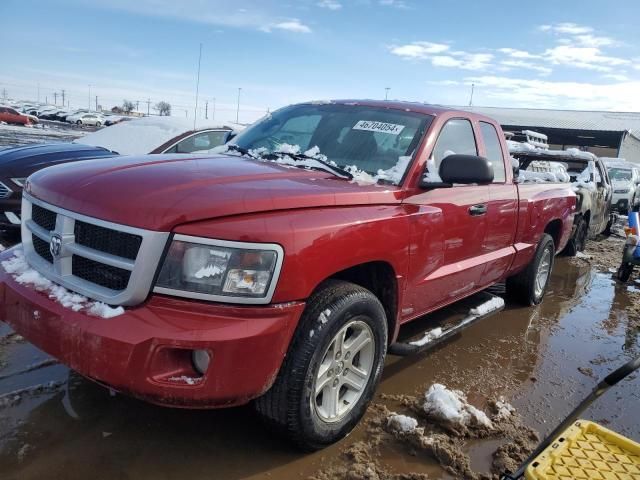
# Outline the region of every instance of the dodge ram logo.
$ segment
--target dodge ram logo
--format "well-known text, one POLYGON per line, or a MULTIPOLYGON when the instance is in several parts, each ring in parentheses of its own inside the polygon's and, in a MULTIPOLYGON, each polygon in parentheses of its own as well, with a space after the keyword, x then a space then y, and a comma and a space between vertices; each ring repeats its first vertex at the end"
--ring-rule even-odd
POLYGON ((56 257, 60 254, 62 246, 62 240, 60 236, 56 234, 55 234, 51 237, 49 246, 50 252, 52 256, 56 257))

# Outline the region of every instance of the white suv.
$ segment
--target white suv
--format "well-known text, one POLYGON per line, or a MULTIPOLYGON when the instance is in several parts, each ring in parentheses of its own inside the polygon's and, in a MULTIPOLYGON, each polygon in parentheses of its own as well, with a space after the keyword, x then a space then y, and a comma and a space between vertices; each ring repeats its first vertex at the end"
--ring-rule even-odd
POLYGON ((627 162, 608 162, 607 165, 608 172, 612 183, 613 193, 611 201, 612 207, 618 210, 622 214, 627 214, 630 209, 637 209, 640 204, 640 166, 627 162))

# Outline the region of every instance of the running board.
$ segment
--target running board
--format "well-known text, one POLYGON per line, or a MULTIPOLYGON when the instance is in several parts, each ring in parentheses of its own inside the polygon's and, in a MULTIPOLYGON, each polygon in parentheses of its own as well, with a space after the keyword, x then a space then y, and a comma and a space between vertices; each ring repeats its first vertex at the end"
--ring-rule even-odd
POLYGON ((388 353, 398 356, 407 356, 425 352, 430 350, 446 341, 471 325, 504 309, 505 304, 503 298, 484 291, 480 294, 483 298, 481 303, 470 309, 468 314, 455 325, 446 329, 439 328, 435 328, 425 332, 422 338, 408 342, 397 342, 390 345, 388 349, 388 353))

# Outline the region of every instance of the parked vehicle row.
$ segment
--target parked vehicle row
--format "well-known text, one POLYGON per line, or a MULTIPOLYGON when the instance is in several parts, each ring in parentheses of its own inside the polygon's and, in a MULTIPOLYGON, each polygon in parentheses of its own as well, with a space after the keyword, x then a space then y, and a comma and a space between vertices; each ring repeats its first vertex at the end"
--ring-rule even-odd
MULTIPOLYGON (((574 223, 576 196, 569 184, 517 183, 500 125, 490 118, 468 112, 413 103, 364 101, 303 103, 281 109, 248 128, 217 153, 196 153, 215 143, 196 132, 157 148, 165 152, 193 151, 190 155, 116 156, 51 167, 32 174, 25 183, 22 213, 22 248, 1 253, 0 259, 33 270, 30 279, 42 277, 88 297, 91 307, 67 308, 46 293, 4 271, 0 272, 0 296, 11 301, 0 305, 1 316, 23 337, 73 369, 110 388, 160 405, 203 408, 226 407, 250 402, 267 423, 305 450, 323 448, 348 434, 364 414, 379 381, 387 352, 400 352, 399 329, 408 322, 504 281, 509 296, 528 306, 542 302, 556 254, 567 246, 574 223)), ((470 318, 477 319, 505 303, 494 297, 470 318)), ((133 121, 97 132, 95 136, 135 125, 133 121)), ((143 137, 127 139, 129 146, 143 137)))
POLYGON ((136 155, 166 153, 188 153, 214 148, 227 142, 244 128, 234 124, 224 125, 210 124, 201 125, 194 131, 192 122, 170 117, 145 117, 120 124, 88 134, 72 143, 40 144, 8 148, 0 151, 0 230, 19 230, 21 223, 21 202, 23 185, 27 177, 38 170, 54 165, 118 155, 136 155))
MULTIPOLYGON (((88 109, 71 109, 64 107, 53 105, 43 105, 23 104, 21 105, 16 105, 15 109, 19 109, 24 113, 43 120, 60 121, 80 125, 102 126, 107 124, 107 122, 112 115, 99 112, 92 111, 88 109)), ((113 116, 115 118, 109 124, 117 123, 122 117, 119 117, 113 116)))
POLYGON ((37 117, 31 116, 33 115, 23 114, 19 112, 15 109, 9 106, 4 106, 0 105, 0 122, 4 122, 8 124, 27 125, 31 125, 39 123, 37 117))

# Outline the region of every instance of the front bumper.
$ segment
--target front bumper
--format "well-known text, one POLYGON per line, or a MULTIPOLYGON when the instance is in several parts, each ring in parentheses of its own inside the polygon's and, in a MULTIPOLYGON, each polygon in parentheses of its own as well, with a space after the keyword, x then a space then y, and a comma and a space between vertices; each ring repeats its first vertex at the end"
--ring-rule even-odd
MULTIPOLYGON (((19 284, 0 267, 0 317, 27 340, 81 374, 115 390, 159 405, 193 408, 213 408, 244 404, 266 392, 273 382, 285 355, 304 306, 303 302, 257 307, 239 307, 153 296, 145 304, 126 310, 124 314, 108 319, 88 315, 85 311, 74 312, 30 287, 19 284), (191 350, 206 349, 212 358, 209 368, 203 376, 198 376, 191 364, 191 350)), ((0 261, 7 260, 13 254, 9 251, 0 255, 0 261)))

